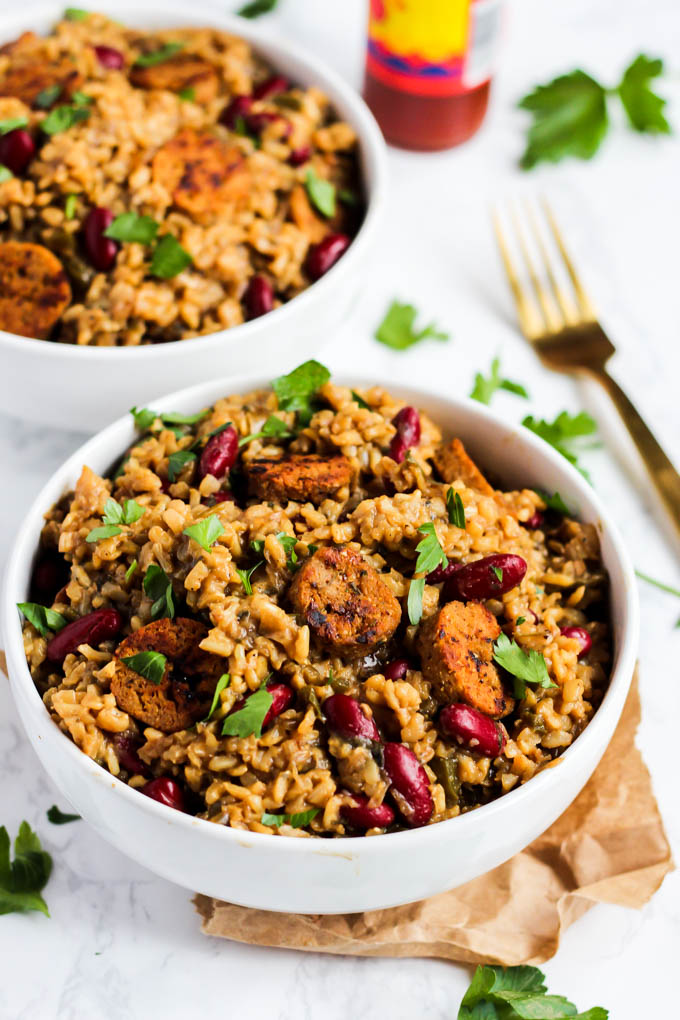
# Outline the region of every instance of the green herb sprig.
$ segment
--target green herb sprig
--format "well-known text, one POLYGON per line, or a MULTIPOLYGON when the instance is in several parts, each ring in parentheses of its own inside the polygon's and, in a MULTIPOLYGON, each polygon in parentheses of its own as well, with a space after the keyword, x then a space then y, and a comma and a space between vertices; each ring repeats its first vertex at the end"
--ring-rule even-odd
POLYGON ((209 551, 216 542, 225 529, 218 517, 214 515, 211 515, 194 524, 184 529, 183 533, 197 542, 205 551, 209 551))
POLYGON ((447 342, 450 338, 450 334, 439 329, 435 324, 431 323, 417 331, 415 327, 415 321, 418 314, 415 306, 394 300, 390 305, 382 321, 374 332, 375 339, 394 350, 403 351, 428 338, 447 342))
MULTIPOLYGON (((677 597, 680 598, 680 590, 670 585, 655 579, 648 575, 638 570, 635 570, 636 576, 648 584, 655 587, 659 590, 677 597)), ((676 624, 676 628, 680 628, 680 617, 676 624)))
POLYGON ((163 679, 165 673, 167 662, 166 656, 159 652, 150 650, 137 653, 131 656, 121 658, 121 661, 132 670, 156 685, 160 685, 163 679))
POLYGON ((316 173, 311 167, 307 172, 305 179, 305 187, 310 200, 317 210, 322 213, 325 217, 330 218, 334 216, 336 211, 336 189, 332 182, 316 174, 316 173))
POLYGON ((46 812, 46 816, 51 823, 57 825, 62 825, 81 820, 81 816, 77 814, 71 814, 62 812, 57 805, 52 805, 46 812))
POLYGON ((493 659, 513 676, 515 698, 522 699, 525 695, 526 683, 530 683, 546 689, 557 689, 557 685, 549 677, 545 657, 533 649, 526 653, 515 641, 502 632, 494 644, 493 659))
MULTIPOLYGON (((447 567, 448 561, 437 536, 433 522, 426 522, 417 529, 425 536, 415 548, 418 554, 413 573, 427 575, 438 566, 447 567)), ((414 577, 410 583, 407 604, 407 608, 409 620, 412 625, 418 625, 422 616, 422 602, 426 580, 425 576, 418 578, 414 577)))
POLYGON ((294 828, 300 828, 308 825, 319 812, 320 808, 313 808, 306 811, 289 814, 284 813, 280 814, 273 814, 268 812, 264 812, 261 819, 262 824, 273 827, 278 827, 284 824, 289 825, 294 828))
POLYGON ((224 721, 222 729, 222 735, 244 738, 253 735, 259 738, 262 733, 262 726, 265 718, 273 702, 273 697, 266 688, 266 679, 255 692, 248 696, 242 708, 228 716, 224 721))
POLYGON ((275 415, 270 415, 264 423, 260 431, 241 438, 238 444, 240 448, 246 445, 255 439, 264 438, 278 438, 283 439, 291 437, 293 433, 289 429, 285 422, 275 415))
POLYGON ((17 607, 28 621, 34 626, 43 637, 47 637, 52 633, 56 633, 64 627, 68 622, 66 618, 56 611, 36 603, 27 602, 25 603, 18 603, 17 607))
POLYGON ((446 502, 449 522, 459 528, 464 530, 466 526, 466 522, 463 502, 459 493, 450 486, 446 494, 446 502))
POLYGON ((563 996, 548 993, 543 972, 533 966, 519 966, 504 968, 497 966, 478 966, 459 1008, 458 1020, 560 1020, 565 1017, 574 1020, 608 1020, 608 1011, 601 1007, 594 1007, 584 1012, 577 1012, 576 1006, 563 996))
POLYGON ((178 52, 184 48, 184 44, 180 42, 168 42, 156 50, 139 56, 135 61, 133 67, 148 67, 155 66, 168 60, 178 52))
POLYGON ((579 463, 578 457, 582 447, 582 439, 592 436, 597 432, 597 423, 585 410, 573 416, 568 411, 561 411, 552 422, 542 419, 536 419, 530 415, 525 417, 522 421, 522 425, 547 442, 573 465, 590 482, 590 477, 588 473, 579 463))
POLYGON ((229 673, 224 673, 219 677, 214 693, 213 698, 209 712, 203 720, 200 720, 204 723, 207 723, 211 718, 220 702, 220 696, 223 690, 224 690, 229 686, 231 678, 229 673))
POLYGON ((253 593, 251 581, 251 578, 254 573, 265 561, 260 559, 257 563, 248 569, 236 568, 236 571, 241 581, 246 594, 249 596, 253 593))
POLYGON ((122 533, 122 525, 131 525, 141 518, 145 512, 145 508, 132 499, 126 499, 123 505, 119 504, 116 500, 109 498, 105 504, 104 513, 102 519, 105 525, 91 530, 86 538, 86 542, 93 543, 122 533))
POLYGON ((3 135, 15 130, 26 128, 28 125, 28 118, 24 116, 20 116, 11 118, 0 121, 0 135, 3 135))
POLYGON ((473 389, 470 393, 471 398, 488 406, 494 394, 499 390, 503 390, 519 396, 524 399, 528 399, 529 395, 525 387, 521 384, 502 377, 500 373, 500 357, 495 357, 492 361, 489 376, 485 376, 481 373, 476 373, 473 389))
POLYGON ((52 868, 52 858, 42 847, 39 838, 27 822, 22 821, 14 843, 14 859, 10 860, 10 838, 5 826, 0 827, 0 914, 19 912, 38 911, 49 917, 49 911, 46 903, 41 894, 50 876, 52 868))
POLYGON ((312 358, 294 369, 289 373, 273 380, 272 387, 277 397, 279 409, 297 412, 299 425, 308 425, 315 410, 314 398, 318 392, 330 379, 330 372, 325 366, 312 358))
POLYGON ((175 611, 172 583, 165 571, 158 564, 151 564, 147 569, 143 581, 143 588, 146 595, 153 600, 151 611, 151 620, 164 618, 174 619, 175 611))
POLYGON ((237 11, 237 15, 250 19, 254 19, 270 12, 274 10, 279 0, 252 0, 252 2, 246 4, 237 11))

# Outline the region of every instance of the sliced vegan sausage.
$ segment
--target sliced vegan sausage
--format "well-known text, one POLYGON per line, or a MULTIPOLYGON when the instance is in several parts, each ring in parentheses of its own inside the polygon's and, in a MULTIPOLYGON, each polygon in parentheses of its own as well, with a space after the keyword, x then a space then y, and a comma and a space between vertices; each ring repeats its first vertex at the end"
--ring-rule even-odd
POLYGON ((292 455, 278 459, 263 458, 251 461, 246 468, 250 493, 264 500, 276 502, 287 500, 309 501, 318 504, 328 496, 334 495, 351 481, 352 469, 350 461, 343 455, 326 456, 310 454, 306 455, 292 455))
POLYGON ((15 39, 7 42, 0 47, 0 54, 15 54, 24 49, 30 49, 38 42, 38 38, 35 32, 29 30, 22 33, 15 39))
POLYGON ((0 244, 0 329, 22 336, 40 339, 46 338, 71 301, 71 289, 62 264, 52 252, 40 245, 29 243, 9 241, 0 244))
POLYGON ((220 675, 224 670, 223 659, 200 650, 199 643, 208 633, 207 627, 196 621, 184 618, 158 620, 148 624, 127 637, 116 650, 115 674, 111 682, 111 689, 120 708, 141 722, 167 733, 175 732, 189 727, 206 713, 220 675), (137 673, 120 660, 150 650, 161 652, 167 660, 163 678, 158 685, 137 673))
POLYGON ((438 698, 442 703, 463 702, 489 716, 497 718, 507 715, 514 708, 514 701, 505 691, 500 675, 493 662, 493 644, 500 633, 499 624, 491 612, 480 603, 451 601, 445 605, 422 625, 418 637, 418 643, 424 675, 432 684, 438 698))
POLYGON ((153 157, 152 166, 154 180, 171 193, 174 204, 199 218, 219 213, 226 206, 246 197, 250 186, 250 176, 244 159, 238 148, 209 133, 185 129, 162 146, 153 157))
POLYGON ((322 240, 330 231, 329 225, 316 215, 309 201, 304 187, 300 184, 296 184, 293 188, 290 195, 290 206, 291 216, 295 224, 307 237, 312 245, 322 240))
POLYGON ((83 77, 70 60, 63 58, 57 62, 49 63, 36 57, 32 59, 24 59, 11 65, 0 82, 0 96, 17 98, 30 106, 34 104, 39 94, 46 89, 60 86, 61 91, 55 102, 66 99, 83 84, 83 77))
POLYGON ((186 89, 193 89, 195 101, 200 104, 208 103, 216 97, 218 90, 218 77, 215 67, 207 61, 196 55, 189 53, 178 53, 153 66, 133 66, 130 72, 130 80, 134 86, 145 89, 162 89, 178 93, 186 89))
POLYGON ((377 572, 359 553, 347 548, 326 547, 319 550, 301 567, 290 588, 290 597, 294 607, 304 618, 318 640, 338 654, 350 656, 363 656, 390 638, 400 622, 401 610, 399 602, 377 572))
POLYGON ((435 451, 434 456, 435 465, 443 480, 447 482, 462 480, 466 486, 487 495, 494 496, 494 490, 469 455, 460 439, 455 438, 448 443, 440 445, 435 451))

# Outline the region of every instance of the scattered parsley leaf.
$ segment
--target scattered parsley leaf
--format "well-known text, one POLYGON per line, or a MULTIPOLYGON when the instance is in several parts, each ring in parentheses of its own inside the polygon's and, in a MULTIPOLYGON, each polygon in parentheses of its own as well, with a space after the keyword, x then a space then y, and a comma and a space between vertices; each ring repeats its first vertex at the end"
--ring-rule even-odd
POLYGON ((132 670, 150 681, 156 685, 160 684, 164 677, 167 661, 165 655, 156 651, 149 650, 140 652, 128 657, 122 657, 121 661, 132 670))
POLYGON ((90 13, 89 11, 72 7, 67 7, 64 12, 64 16, 66 20, 75 21, 81 21, 87 18, 90 13))
POLYGON ((273 702, 272 696, 266 688, 266 680, 261 687, 252 694, 248 696, 242 708, 228 716, 224 721, 221 735, 228 736, 246 737, 254 734, 258 739, 261 735, 263 722, 273 702))
POLYGON ((536 967, 524 966, 503 968, 498 966, 478 966, 458 1012, 458 1020, 559 1020, 564 1017, 573 1020, 608 1020, 608 1011, 600 1007, 595 1007, 583 1013, 577 1013, 575 1006, 565 997, 547 993, 544 974, 536 967))
POLYGON ((224 528, 217 516, 212 515, 203 519, 197 523, 184 529, 183 533, 197 542, 205 551, 209 551, 223 532, 224 528))
POLYGON ((74 106, 79 107, 87 106, 94 102, 94 98, 91 96, 81 91, 74 91, 71 95, 71 101, 74 106))
POLYGON ((62 92, 62 84, 55 84, 47 87, 38 93, 34 101, 33 105, 41 109, 47 109, 52 106, 55 101, 59 98, 62 92))
POLYGON ((187 87, 182 89, 178 93, 178 97, 183 101, 195 101, 195 89, 192 87, 187 87))
POLYGON ((136 406, 130 409, 130 413, 132 414, 136 428, 141 431, 147 431, 158 416, 156 412, 146 408, 138 409, 136 406))
POLYGON ((151 609, 151 619, 155 620, 163 618, 173 619, 175 614, 175 608, 173 598, 173 590, 171 580, 162 568, 156 564, 151 564, 147 569, 143 581, 143 589, 145 593, 153 602, 151 609))
POLYGON ((139 56, 133 64, 134 67, 148 67, 157 65, 165 61, 184 48, 184 44, 180 42, 169 42, 156 50, 139 56))
POLYGON ((24 116, 20 116, 0 121, 0 135, 3 135, 18 129, 22 129, 28 126, 28 118, 24 116))
POLYGON ((206 717, 201 722, 206 723, 209 721, 220 702, 220 693, 230 685, 230 673, 223 673, 220 677, 217 683, 210 709, 206 717))
POLYGON ((446 502, 449 522, 459 528, 464 530, 466 526, 466 522, 463 503, 460 494, 450 486, 446 494, 446 502))
POLYGON ((132 210, 118 215, 104 232, 104 236, 123 242, 134 242, 144 244, 150 244, 155 238, 159 228, 159 224, 152 217, 138 214, 132 210))
POLYGON ((305 180, 305 186, 310 200, 317 210, 328 218, 334 217, 336 209, 336 190, 334 185, 328 180, 317 175, 312 167, 307 172, 305 180))
POLYGON ((236 571, 241 581, 247 595, 252 595, 252 589, 251 578, 253 574, 262 564, 265 560, 260 560, 252 567, 246 570, 244 569, 236 568, 236 571))
POLYGON ((41 122, 40 127, 43 132, 51 136, 69 129, 77 123, 89 118, 91 112, 86 107, 73 105, 61 105, 52 109, 45 119, 41 122))
POLYGON ((53 805, 47 810, 46 814, 48 819, 52 824, 61 825, 70 823, 81 819, 81 816, 77 814, 71 814, 62 812, 57 805, 53 805))
POLYGON ((369 411, 373 409, 371 407, 355 390, 351 390, 351 395, 355 403, 361 408, 369 410, 369 411))
POLYGON ((480 373, 476 373, 474 385, 470 394, 470 398, 489 406, 494 393, 500 389, 514 394, 528 400, 529 395, 525 387, 520 384, 500 377, 500 357, 495 357, 491 364, 490 374, 487 378, 480 373))
POLYGON ((492 569, 500 584, 503 580, 503 569, 493 564, 492 569))
POLYGON ((515 621, 515 625, 518 626, 522 625, 526 621, 526 617, 522 616, 519 616, 515 621))
POLYGON ((127 570, 125 574, 125 581, 128 582, 136 571, 138 567, 138 562, 135 557, 130 565, 127 570))
MULTIPOLYGON (((197 423, 208 415, 210 410, 209 408, 204 408, 198 412, 191 414, 185 414, 178 412, 166 412, 159 415, 163 423, 168 424, 192 425, 197 423)), ((214 430, 211 435, 215 434, 218 430, 214 430)))
POLYGON ((552 423, 544 419, 537 420, 531 415, 527 416, 522 420, 522 424, 547 442, 583 474, 586 479, 590 481, 589 474, 578 464, 578 441, 584 437, 594 435, 597 430, 597 424, 587 412, 581 412, 575 415, 571 415, 566 411, 561 411, 552 423))
POLYGON ((115 525, 120 524, 131 525, 141 518, 145 512, 145 508, 143 507, 133 499, 126 499, 123 505, 119 504, 116 500, 109 498, 106 502, 102 519, 105 524, 115 525))
POLYGON ((663 73, 663 61, 640 53, 625 71, 617 90, 630 124, 638 132, 670 134, 671 128, 663 112, 666 100, 654 93, 650 87, 650 82, 663 73))
POLYGON ((122 533, 122 528, 116 525, 106 525, 92 529, 86 537, 86 543, 94 543, 118 535, 122 533))
POLYGON ((557 685, 549 678, 545 657, 532 648, 527 654, 513 639, 512 641, 502 632, 494 644, 494 660, 511 674, 514 678, 514 697, 520 699, 524 697, 526 683, 536 684, 542 688, 552 688, 557 689, 557 685))
POLYGON ((547 507, 563 515, 568 516, 572 513, 562 498, 559 492, 551 494, 546 491, 539 489, 533 489, 541 498, 547 507))
POLYGON ((0 827, 0 914, 28 911, 39 911, 49 917, 48 907, 40 893, 49 879, 52 868, 52 857, 43 850, 38 836, 34 833, 27 822, 23 820, 14 843, 14 860, 10 861, 10 838, 5 826, 0 827))
POLYGON ((300 828, 308 825, 311 821, 319 812, 320 808, 314 808, 304 812, 300 812, 291 814, 272 814, 264 811, 261 820, 261 824, 269 826, 278 827, 284 824, 288 824, 294 828, 300 828))
POLYGON ((4 165, 0 164, 0 183, 12 179, 14 175, 9 168, 4 165))
POLYGON ((26 603, 18 603, 17 606, 26 619, 34 626, 43 637, 47 637, 49 633, 56 633, 64 627, 68 621, 59 613, 51 609, 35 603, 28 602, 26 603))
POLYGON ((186 464, 197 459, 196 453, 188 449, 184 449, 169 455, 168 460, 168 475, 169 481, 174 483, 186 464))
POLYGON ((413 578, 410 583, 407 604, 407 610, 410 623, 417 626, 422 616, 422 604, 425 586, 425 578, 413 578))
POLYGON ((415 320, 418 314, 415 306, 394 300, 389 307, 385 317, 375 331, 374 338, 394 350, 405 350, 427 338, 445 341, 450 340, 450 335, 439 330, 433 322, 419 331, 415 331, 415 320))
POLYGON ((297 367, 289 373, 274 380, 271 385, 278 399, 279 409, 298 412, 300 422, 304 425, 308 423, 313 413, 313 396, 330 380, 330 371, 316 360, 311 359, 297 367))
POLYGON ((263 552, 264 548, 264 540, 260 539, 250 541, 250 548, 256 555, 261 556, 263 552))
POLYGON ((193 263, 193 258, 180 244, 172 234, 165 234, 159 240, 153 254, 150 269, 151 275, 164 279, 173 278, 193 263))
POLYGON ((359 199, 355 192, 350 189, 341 189, 338 193, 338 198, 345 204, 353 207, 359 205, 359 199))
MULTIPOLYGON (((417 557, 413 573, 427 575, 439 565, 444 567, 448 566, 448 560, 441 546, 433 522, 426 522, 419 527, 418 531, 425 536, 416 547, 417 557)), ((407 605, 409 620, 412 625, 417 625, 420 621, 422 614, 422 601, 425 585, 425 577, 418 578, 414 577, 410 583, 407 605)))
POLYGON ((77 194, 68 194, 65 201, 64 212, 65 218, 67 221, 72 220, 75 216, 76 209, 78 198, 77 194))
POLYGON ((680 589, 677 589, 667 584, 657 580, 637 570, 635 572, 637 577, 660 590, 680 598, 680 589))
POLYGON ((545 85, 539 85, 519 102, 519 107, 533 114, 533 122, 529 128, 526 148, 519 163, 523 169, 530 169, 541 161, 557 162, 569 155, 589 160, 597 151, 608 129, 608 118, 606 100, 606 91, 594 78, 579 69, 567 74, 556 78, 545 85))
POLYGON ((279 0, 252 0, 252 2, 248 3, 237 11, 238 15, 249 19, 253 19, 273 11, 279 0))
POLYGON ((238 444, 240 448, 252 441, 252 440, 264 437, 289 438, 292 434, 285 422, 275 415, 270 415, 264 423, 260 432, 248 435, 240 439, 238 444))
POLYGON ((298 556, 295 550, 298 540, 296 537, 287 535, 285 532, 280 532, 275 536, 283 548, 286 554, 288 568, 292 570, 295 569, 298 562, 298 556))

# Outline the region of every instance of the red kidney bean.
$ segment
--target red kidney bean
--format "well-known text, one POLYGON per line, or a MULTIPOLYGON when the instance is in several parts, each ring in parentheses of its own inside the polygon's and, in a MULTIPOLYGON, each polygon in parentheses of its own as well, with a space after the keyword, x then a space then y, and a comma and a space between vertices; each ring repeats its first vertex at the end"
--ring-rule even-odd
POLYGON ((543 526, 544 519, 544 515, 542 511, 536 510, 528 520, 522 523, 524 527, 531 530, 535 530, 543 526))
POLYGON ((141 775, 147 777, 151 775, 149 766, 142 762, 137 753, 138 749, 142 745, 143 741, 139 738, 130 734, 118 734, 114 736, 113 741, 116 755, 120 764, 125 770, 134 775, 141 775))
POLYGON ((250 280, 243 297, 243 301, 246 307, 249 319, 256 318, 271 311, 274 304, 274 291, 271 283, 266 277, 259 275, 254 275, 250 280))
POLYGON ((392 661, 383 670, 383 674, 387 679, 394 680, 402 679, 406 676, 407 672, 411 665, 408 659, 404 658, 400 658, 392 661))
POLYGON ((282 683, 272 682, 267 684, 266 688, 272 697, 272 704, 265 716, 263 722, 263 727, 267 726, 271 721, 285 711, 291 703, 293 699, 293 692, 288 686, 282 683))
POLYGON ((230 425, 210 438, 202 452, 200 460, 200 469, 201 477, 210 474, 219 479, 225 476, 227 472, 235 463, 238 453, 238 434, 233 426, 230 425))
POLYGON ((568 638, 578 640, 581 646, 578 656, 579 659, 586 655, 590 650, 592 646, 592 639, 590 633, 584 628, 577 626, 568 626, 561 629, 561 634, 568 638))
POLYGON ((278 93, 287 91, 290 84, 287 78, 280 75, 274 75, 264 81, 254 89, 252 95, 254 100, 265 100, 278 93))
POLYGON ((385 743, 384 748, 384 769, 391 783, 391 790, 399 810, 405 818, 409 826, 414 827, 426 824, 432 816, 434 807, 427 774, 412 750, 400 743, 385 743))
POLYGON ((219 118, 219 122, 225 126, 233 130, 236 126, 238 118, 245 118, 251 108, 253 100, 251 96, 247 95, 236 95, 222 111, 219 118))
POLYGON ((23 172, 35 154, 35 144, 30 134, 22 129, 16 129, 0 136, 0 163, 9 169, 13 174, 18 175, 23 172))
POLYGON ((520 583, 527 570, 527 563, 522 557, 511 554, 495 554, 464 565, 447 579, 443 593, 444 601, 461 600, 480 600, 499 596, 509 591, 520 583), (500 579, 496 570, 501 574, 500 579))
POLYGON ((427 583, 436 584, 447 580, 465 565, 450 559, 446 567, 439 565, 426 576, 427 583))
POLYGON ((506 743, 507 735, 503 726, 477 710, 467 705, 457 703, 449 705, 443 709, 439 717, 439 728, 447 736, 452 737, 469 748, 491 757, 495 757, 502 753, 506 743))
POLYGON ((154 800, 162 804, 180 811, 185 811, 184 800, 184 795, 180 786, 173 780, 167 777, 159 777, 152 779, 140 788, 140 792, 154 800))
POLYGON ((270 124, 278 120, 283 120, 282 116, 276 113, 263 111, 249 114, 245 117, 245 124, 248 134, 255 136, 259 136, 266 128, 270 124))
POLYGON ((374 719, 369 719, 362 711, 359 702, 347 695, 341 694, 334 694, 323 703, 323 711, 326 716, 329 729, 344 739, 359 738, 377 742, 381 739, 374 719))
POLYGON ((311 279, 315 281, 319 279, 334 266, 347 249, 350 243, 350 238, 344 234, 330 234, 317 244, 310 247, 306 261, 306 270, 311 279))
POLYGON ((215 504, 231 501, 231 502, 235 501, 234 493, 229 490, 220 490, 212 494, 210 498, 213 502, 213 506, 215 504))
POLYGON ((94 611, 69 623, 58 632, 49 642, 46 649, 47 659, 52 662, 62 662, 68 653, 75 652, 80 645, 86 643, 96 647, 102 641, 115 637, 123 627, 124 621, 122 616, 118 610, 111 608, 102 608, 94 611))
POLYGON ((50 606, 55 599, 56 595, 68 581, 70 573, 69 566, 65 559, 56 551, 47 551, 39 558, 34 567, 31 580, 31 596, 34 601, 50 606))
POLYGON ((297 167, 309 161, 312 151, 310 146, 304 146, 291 150, 291 151, 288 157, 288 162, 292 167, 297 167))
POLYGON ((352 827, 366 829, 376 827, 386 828, 394 822, 394 811, 388 804, 383 803, 373 807, 368 806, 369 802, 365 796, 353 793, 354 804, 343 804, 340 810, 341 817, 352 827))
POLYGON ((400 410, 391 421, 397 430, 397 434, 392 440, 390 446, 390 455, 398 464, 404 460, 407 449, 415 446, 419 443, 421 432, 420 417, 416 407, 406 406, 400 410))
POLYGON ((105 45, 95 45, 94 50, 100 65, 105 68, 115 70, 121 69, 124 65, 124 56, 120 51, 112 47, 105 45))
POLYGON ((108 208, 97 207, 90 210, 85 219, 83 226, 83 232, 86 251, 89 259, 94 268, 100 271, 105 271, 111 268, 115 262, 117 253, 120 246, 115 240, 105 237, 104 232, 111 224, 114 218, 113 214, 108 208))

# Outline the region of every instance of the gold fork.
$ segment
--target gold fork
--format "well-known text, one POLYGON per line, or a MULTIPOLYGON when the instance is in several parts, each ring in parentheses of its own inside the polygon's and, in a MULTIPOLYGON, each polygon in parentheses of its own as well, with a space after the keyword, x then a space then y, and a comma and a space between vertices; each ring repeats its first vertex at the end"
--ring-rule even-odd
POLYGON ((521 330, 549 369, 572 374, 585 374, 601 383, 613 401, 637 448, 680 537, 680 476, 633 404, 618 384, 606 371, 606 363, 615 352, 615 348, 598 322, 592 305, 580 281, 551 211, 544 200, 542 204, 546 220, 571 282, 573 293, 561 286, 555 275, 552 262, 531 207, 526 208, 527 232, 533 236, 549 286, 545 285, 536 269, 526 241, 526 234, 515 214, 511 217, 521 255, 526 265, 536 299, 521 283, 497 214, 493 216, 496 237, 516 306, 521 330))

